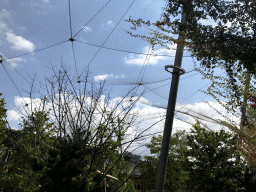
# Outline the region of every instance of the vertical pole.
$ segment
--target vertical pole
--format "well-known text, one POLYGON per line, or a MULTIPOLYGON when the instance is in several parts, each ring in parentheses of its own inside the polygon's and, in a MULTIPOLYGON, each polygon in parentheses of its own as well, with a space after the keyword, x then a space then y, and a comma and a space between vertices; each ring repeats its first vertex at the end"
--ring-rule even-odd
MULTIPOLYGON (((244 93, 243 104, 241 108, 241 114, 242 112, 241 116, 240 129, 242 132, 244 128, 244 121, 246 117, 246 106, 248 98, 249 88, 251 77, 250 78, 250 73, 248 73, 246 79, 245 87, 244 89, 244 93)), ((241 155, 237 154, 236 158, 237 164, 240 160, 240 156, 241 155)), ((238 144, 239 146, 239 143, 238 144)))
MULTIPOLYGON (((171 137, 173 122, 175 107, 177 95, 180 74, 180 70, 179 70, 175 68, 173 70, 172 81, 170 90, 166 117, 164 130, 162 143, 159 162, 158 167, 158 169, 156 181, 155 192, 161 192, 163 191, 165 178, 169 148, 170 141, 171 137)), ((183 54, 184 45, 177 44, 177 48, 176 53, 175 62, 174 66, 180 68, 181 68, 181 66, 183 54)), ((186 22, 186 14, 182 12, 181 23, 181 24, 185 24, 186 22)), ((180 30, 179 35, 178 39, 183 38, 182 35, 181 31, 180 30)))
MULTIPOLYGON (((105 179, 105 192, 107 191, 106 188, 106 175, 104 181, 105 179)), ((104 164, 104 172, 105 170, 105 162, 104 164)))

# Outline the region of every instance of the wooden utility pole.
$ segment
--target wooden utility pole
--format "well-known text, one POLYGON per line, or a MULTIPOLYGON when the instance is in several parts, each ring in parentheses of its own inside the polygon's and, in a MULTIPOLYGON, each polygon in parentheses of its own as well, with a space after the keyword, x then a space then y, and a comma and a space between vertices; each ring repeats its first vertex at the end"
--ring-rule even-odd
MULTIPOLYGON (((174 114, 175 108, 178 89, 178 87, 180 75, 185 73, 185 71, 181 68, 183 53, 184 45, 180 44, 178 44, 177 47, 175 61, 174 66, 170 65, 165 66, 165 68, 168 72, 167 68, 173 68, 173 72, 169 71, 170 72, 172 73, 172 79, 168 102, 167 113, 165 123, 164 132, 163 136, 161 149, 160 156, 157 173, 155 192, 162 192, 164 188, 164 184, 166 172, 168 154, 169 150, 171 136, 173 123, 174 114)), ((186 14, 182 12, 181 23, 181 24, 185 24, 186 22, 186 14)), ((181 42, 183 38, 182 34, 182 31, 180 30, 178 39, 179 38, 181 42)))

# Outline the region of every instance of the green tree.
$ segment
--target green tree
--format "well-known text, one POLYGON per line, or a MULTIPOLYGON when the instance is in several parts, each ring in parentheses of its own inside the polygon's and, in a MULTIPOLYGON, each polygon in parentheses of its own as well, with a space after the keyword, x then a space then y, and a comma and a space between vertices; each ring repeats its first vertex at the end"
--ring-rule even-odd
POLYGON ((23 128, 20 134, 20 138, 10 138, 10 140, 13 140, 12 146, 7 149, 12 152, 9 157, 10 161, 9 160, 8 170, 7 174, 3 178, 3 183, 6 187, 4 188, 7 190, 30 191, 34 191, 38 189, 40 184, 38 179, 41 171, 46 163, 49 156, 47 152, 48 148, 44 145, 50 146, 53 144, 53 140, 49 138, 55 130, 52 127, 54 123, 49 123, 49 114, 35 109, 35 110, 27 119, 23 119, 23 123, 19 125, 23 128), (6 183, 12 183, 11 186, 6 186, 6 183))
POLYGON ((192 57, 198 59, 208 72, 213 71, 217 64, 221 62, 229 77, 229 82, 232 87, 234 94, 237 99, 241 96, 237 91, 236 79, 234 78, 234 74, 241 71, 242 66, 250 71, 251 74, 255 74, 255 55, 254 53, 256 48, 255 44, 256 36, 255 34, 256 30, 255 18, 256 10, 256 1, 250 1, 239 0, 233 1, 225 1, 211 0, 207 1, 203 0, 168 0, 168 4, 163 15, 163 21, 157 21, 153 23, 149 21, 144 21, 140 18, 136 20, 130 18, 124 21, 131 22, 134 26, 132 29, 136 30, 136 27, 155 25, 162 31, 171 34, 176 34, 180 33, 180 37, 176 39, 169 35, 157 32, 150 28, 152 37, 148 37, 143 35, 135 35, 125 30, 129 34, 134 37, 139 37, 147 41, 154 46, 158 44, 169 49, 168 45, 175 43, 184 46, 187 50, 192 52, 192 57), (186 14, 186 24, 181 24, 180 20, 174 18, 183 12, 186 14), (204 24, 202 24, 201 20, 211 19, 217 22, 215 26, 204 24), (238 69, 233 66, 236 61, 239 60, 238 69), (228 22, 230 22, 231 27, 227 27, 228 22), (173 16, 173 21, 168 17, 173 16), (251 29, 253 33, 249 30, 251 29))
MULTIPOLYGON (((222 115, 226 119, 225 124, 231 131, 240 137, 238 141, 238 149, 240 153, 247 161, 250 165, 254 167, 256 166, 255 157, 256 150, 255 146, 256 142, 255 137, 256 125, 254 120, 255 116, 255 109, 251 104, 247 103, 247 100, 250 99, 250 95, 256 95, 255 87, 252 85, 255 84, 255 79, 251 79, 249 75, 247 70, 243 68, 241 72, 234 75, 237 80, 238 84, 238 92, 244 97, 239 97, 239 103, 232 93, 231 90, 231 85, 226 77, 212 74, 207 74, 202 70, 195 68, 195 70, 199 72, 203 75, 203 79, 208 79, 212 82, 206 91, 201 91, 212 96, 219 104, 235 117, 241 120, 241 124, 237 126, 234 122, 231 122, 230 118, 226 117, 222 115), (243 117, 241 114, 244 109, 245 111, 243 117), (221 97, 222 98, 226 99, 221 101, 221 97), (245 148, 249 148, 249 150, 245 150, 245 148), (242 102, 242 105, 238 104, 242 102), (245 142, 240 142, 243 140, 245 142)), ((236 67, 238 64, 233 65, 236 67)), ((216 112, 220 113, 215 109, 216 112)))
POLYGON ((50 190, 57 191, 88 191, 89 184, 90 180, 90 176, 88 180, 85 175, 88 171, 87 167, 89 160, 88 158, 91 151, 86 144, 88 143, 88 139, 77 141, 76 139, 75 141, 70 138, 58 138, 54 145, 54 148, 50 149, 49 152, 50 158, 49 158, 46 166, 42 172, 42 176, 40 178, 41 182, 41 186, 40 191, 52 191, 50 190))
POLYGON ((140 97, 128 102, 126 97, 130 94, 132 90, 127 93, 124 97, 119 100, 110 102, 109 93, 104 96, 104 82, 100 84, 98 89, 88 79, 88 72, 84 79, 77 80, 77 86, 74 86, 73 78, 70 77, 66 68, 62 65, 58 74, 54 70, 53 80, 46 79, 50 83, 51 89, 47 90, 49 94, 47 97, 51 99, 47 106, 52 109, 53 118, 58 129, 57 139, 58 141, 57 148, 53 149, 49 162, 45 169, 44 174, 45 179, 50 182, 44 182, 44 188, 50 188, 54 187, 54 178, 50 178, 50 173, 59 174, 65 180, 71 180, 69 189, 76 185, 75 183, 81 179, 80 183, 89 185, 83 190, 96 191, 104 190, 105 179, 107 184, 111 190, 115 190, 119 187, 121 191, 133 191, 134 187, 131 183, 130 179, 126 180, 129 176, 129 169, 128 164, 123 161, 123 152, 122 148, 124 136, 127 134, 127 130, 134 124, 135 114, 129 114, 133 106, 140 98, 140 97), (83 173, 81 172, 82 166, 79 170, 79 174, 74 174, 68 177, 69 169, 68 167, 65 174, 62 171, 62 165, 68 164, 73 165, 71 162, 77 158, 71 151, 75 151, 73 143, 79 143, 83 143, 82 147, 85 149, 85 145, 89 149, 95 148, 91 155, 84 151, 80 152, 88 155, 75 161, 84 165, 83 173), (59 138, 63 138, 67 139, 67 145, 62 142, 58 140, 59 138), (111 179, 108 175, 118 178, 119 180, 111 179), (58 155, 57 162, 53 161, 58 155), (89 164, 85 163, 89 157, 89 164), (71 154, 65 159, 68 154, 71 154), (68 139, 69 136, 72 140, 68 139))
MULTIPOLYGON (((3 160, 4 161, 3 157, 5 148, 4 144, 2 144, 4 140, 5 140, 7 136, 3 133, 5 133, 6 122, 7 124, 6 120, 6 116, 7 118, 6 113, 7 109, 5 108, 5 104, 6 104, 3 97, 2 99, 1 97, 0 102, 0 158, 1 156, 0 163, 0 172, 1 178, 5 175, 5 172, 3 168, 5 164, 4 164, 3 160)), ((3 190, 2 186, 0 185, 1 190, 3 190)), ((0 93, 0 96, 2 96, 2 93, 0 93)), ((2 180, 3 179, 0 179, 1 182, 2 180)))
MULTIPOLYGON (((120 146, 121 138, 117 141, 108 138, 108 142, 104 142, 103 146, 95 145, 99 147, 97 148, 93 145, 88 145, 91 133, 84 133, 77 131, 75 136, 72 140, 68 134, 67 138, 59 138, 52 149, 49 150, 50 158, 46 167, 43 171, 42 177, 40 178, 41 182, 41 186, 40 191, 58 190, 63 191, 104 191, 105 186, 104 179, 106 179, 107 189, 115 190, 116 188, 121 186, 120 191, 129 192, 135 191, 134 186, 131 180, 126 181, 126 185, 122 185, 127 178, 131 168, 128 165, 117 151, 120 146), (119 180, 117 180, 110 177, 106 177, 102 174, 109 174, 119 180), (93 163, 93 167, 89 165, 93 163), (94 156, 93 162, 91 161, 94 156), (119 160, 120 156, 122 160, 119 160)), ((102 137, 102 140, 107 139, 110 134, 111 129, 105 129, 103 125, 98 128, 99 133, 99 137, 102 137)))
POLYGON ((187 138, 188 138, 188 145, 191 149, 186 150, 184 155, 196 159, 193 162, 188 159, 186 161, 187 168, 190 170, 190 179, 186 182, 189 191, 230 191, 234 191, 238 190, 243 178, 241 175, 245 168, 246 164, 244 160, 240 160, 236 163, 231 159, 236 157, 237 153, 236 142, 236 137, 229 133, 225 133, 224 129, 219 132, 208 132, 200 126, 200 122, 197 121, 187 138))
MULTIPOLYGON (((174 191, 183 190, 187 187, 185 186, 186 182, 189 178, 188 170, 184 167, 185 159, 184 153, 187 149, 187 142, 186 135, 185 131, 177 131, 172 137, 170 146, 169 150, 169 154, 167 166, 166 177, 165 181, 166 181, 164 188, 167 191, 174 191)), ((141 166, 143 171, 143 177, 146 181, 145 188, 147 190, 154 190, 155 186, 155 179, 157 174, 157 170, 158 160, 159 159, 162 140, 162 135, 153 136, 150 143, 145 146, 150 149, 150 151, 153 156, 145 156, 146 162, 141 166)))

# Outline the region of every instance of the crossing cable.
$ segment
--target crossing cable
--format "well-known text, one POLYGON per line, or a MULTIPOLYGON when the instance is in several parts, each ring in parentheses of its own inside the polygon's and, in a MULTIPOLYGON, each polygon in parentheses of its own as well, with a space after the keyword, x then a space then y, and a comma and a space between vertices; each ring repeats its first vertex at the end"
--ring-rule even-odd
POLYGON ((1 64, 3 60, 5 60, 5 62, 7 62, 8 65, 17 73, 24 79, 26 80, 24 81, 27 81, 31 86, 31 83, 23 76, 8 62, 6 61, 7 60, 3 58, 0 54, 0 58, 1 56, 3 59, 1 60, 1 64))
POLYGON ((13 57, 7 59, 7 60, 20 57, 23 56, 34 53, 45 50, 50 48, 64 43, 69 41, 70 40, 65 40, 67 41, 64 41, 60 43, 58 43, 54 45, 41 49, 37 50, 38 51, 33 51, 28 53, 13 57))
MULTIPOLYGON (((151 92, 153 90, 158 89, 165 86, 169 85, 172 83, 168 83, 166 84, 161 86, 151 89, 151 92)), ((189 77, 197 75, 198 74, 193 74, 193 75, 186 77, 185 77, 182 79, 181 80, 185 79, 189 77)), ((144 85, 147 84, 154 84, 152 83, 143 83, 142 85, 145 87, 144 85)), ((148 91, 145 91, 145 95, 147 92, 150 92, 150 90, 146 90, 148 91)), ((165 79, 168 80, 172 78, 167 78, 169 79, 165 79)), ((147 86, 146 88, 148 89, 147 86)), ((163 81, 165 81, 164 79, 163 81)), ((162 96, 161 95, 161 97, 162 97, 162 96)))
MULTIPOLYGON (((181 102, 182 103, 188 99, 189 98, 196 94, 198 91, 199 93, 199 90, 193 94, 189 97, 181 102)), ((188 112, 190 112, 199 102, 195 104, 188 112)), ((202 87, 201 89, 202 89, 207 85, 213 82, 209 82, 209 83, 202 87)), ((206 94, 200 101, 207 96, 206 94)), ((221 76, 226 72, 224 72, 219 76, 221 76)), ((181 109, 182 109, 185 107, 183 106, 181 109)), ((208 114, 208 113, 207 112, 207 114, 208 114)))
MULTIPOLYGON (((19 90, 13 80, 8 72, 5 68, 2 62, 1 63, 2 65, 7 74, 11 80, 17 90, 21 96, 22 100, 23 99, 25 106, 27 106, 27 104, 25 100, 24 99, 24 98, 19 90)), ((24 106, 21 108, 26 110, 25 111, 27 114, 28 116, 28 112, 27 111, 25 107, 24 109, 24 106)), ((22 110, 18 109, 20 112, 20 113, 24 115, 21 111, 22 110)), ((10 65, 6 60, 5 61, 10 65)), ((34 102, 33 100, 34 105, 36 106, 34 102)), ((17 116, 16 114, 15 118, 17 116)), ((20 72, 19 74, 21 75, 20 72)), ((28 83, 31 85, 29 82, 28 83)), ((32 106, 32 103, 31 104, 32 106)))
MULTIPOLYGON (((9 77, 17 90, 21 96, 25 104, 26 104, 26 103, 22 95, 14 82, 8 72, 5 68, 3 64, 2 65, 3 67, 9 77)), ((27 114, 28 116, 28 112, 25 110, 27 114)), ((23 108, 24 108, 24 107, 23 106, 23 108)))
MULTIPOLYGON (((136 0, 133 0, 133 1, 129 7, 118 22, 117 24, 106 39, 102 45, 103 46, 107 41, 111 35, 117 27, 125 15, 131 7, 135 1, 136 0)), ((86 68, 89 68, 90 63, 92 62, 101 49, 102 48, 100 48, 89 63, 88 64, 86 68)), ((80 78, 85 71, 86 69, 80 74, 82 75, 78 76, 78 80, 80 78)), ((111 0, 102 8, 103 9, 111 0)), ((81 31, 80 29, 79 33, 81 31)), ((75 34, 74 38, 76 36, 75 34)))
POLYGON ((68 0, 69 6, 69 12, 70 24, 71 38, 69 40, 71 41, 72 45, 73 56, 75 64, 76 72, 78 77, 78 73, 76 61, 74 52, 74 48, 73 43, 74 39, 72 37, 72 30, 71 19, 71 15, 70 11, 71 13, 70 4, 70 0, 68 0))
MULTIPOLYGON (((74 39, 74 41, 78 41, 77 42, 93 46, 98 47, 105 49, 107 49, 121 52, 125 52, 134 54, 143 55, 155 56, 155 57, 159 56, 170 57, 174 57, 176 56, 166 55, 150 54, 145 53, 141 53, 129 51, 117 49, 106 47, 101 46, 97 45, 84 42, 74 39)), ((193 57, 191 56, 182 56, 185 57, 193 57)))
POLYGON ((104 5, 104 6, 100 11, 99 10, 97 14, 93 16, 93 18, 80 30, 73 38, 77 36, 79 32, 80 33, 84 28, 85 26, 86 28, 86 25, 88 25, 100 12, 109 4, 111 0, 109 1, 108 2, 108 3, 104 5))
MULTIPOLYGON (((151 57, 149 56, 153 54, 154 50, 154 45, 152 46, 152 44, 150 49, 149 47, 148 54, 151 48, 152 48, 152 51, 150 55, 148 56, 147 54, 145 61, 144 59, 144 62, 138 78, 137 82, 139 82, 136 90, 135 93, 135 95, 140 85, 142 85, 142 82, 141 84, 144 75, 145 73, 146 68, 148 64, 150 58, 151 57), (144 69, 144 71, 142 77, 141 74, 143 70, 143 67, 144 69), (141 77, 140 83, 139 81, 140 75, 141 77), (145 65, 146 59, 147 61, 146 65, 145 65), (145 69, 144 67, 145 66, 145 69)), ((166 7, 168 3, 167 1, 165 7, 166 7)), ((162 16, 161 14, 160 21, 162 17, 162 16)), ((133 94, 132 96, 134 96, 133 94)))
MULTIPOLYGON (((169 80, 172 78, 168 78, 166 79, 165 79, 153 82, 147 83, 133 83, 119 84, 104 84, 107 85, 142 85, 149 84, 153 84, 169 80)), ((197 73, 190 76, 182 78, 181 80, 191 77, 197 75, 197 74, 197 73)), ((195 71, 193 70, 186 72, 185 74, 195 71)), ((169 83, 163 86, 169 85, 172 83, 169 83)), ((157 89, 157 88, 155 88, 151 90, 157 89)), ((97 84, 101 84, 99 83, 94 83, 97 84)), ((147 90, 145 93, 148 92, 147 90)), ((200 68, 202 68, 201 66, 200 68)), ((161 87, 157 87, 159 88, 161 87)))

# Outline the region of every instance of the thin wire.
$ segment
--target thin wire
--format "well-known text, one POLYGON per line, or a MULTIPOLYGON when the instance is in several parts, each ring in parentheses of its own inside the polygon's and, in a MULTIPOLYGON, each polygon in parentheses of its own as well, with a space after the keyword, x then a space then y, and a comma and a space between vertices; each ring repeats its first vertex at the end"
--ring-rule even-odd
MULTIPOLYGON (((189 98, 196 94, 198 91, 199 93, 199 90, 193 94, 189 97, 183 101, 180 103, 182 103, 188 99, 189 98)), ((207 85, 213 82, 209 82, 209 83, 205 85, 205 86, 200 89, 202 89, 207 85)), ((197 105, 198 103, 192 107, 189 111, 193 109, 193 107, 197 105)), ((226 72, 224 72, 219 76, 221 76, 226 72)), ((201 98, 200 102, 202 100, 201 98)), ((206 94, 206 96, 207 96, 207 95, 206 94)), ((182 106, 182 108, 183 108, 183 107, 182 106)))
POLYGON ((73 38, 78 35, 78 33, 80 33, 86 25, 87 25, 100 13, 108 4, 111 0, 105 5, 104 6, 100 11, 97 11, 99 12, 95 15, 94 15, 92 19, 80 30, 73 38))
POLYGON ((73 44, 73 40, 72 42, 72 46, 73 54, 75 65, 77 75, 78 77, 78 73, 77 66, 75 56, 73 44))
MULTIPOLYGON (((25 104, 26 104, 26 103, 22 95, 14 82, 8 72, 5 68, 3 64, 2 65, 3 67, 9 77, 17 90, 21 96, 25 104)), ((28 116, 28 112, 25 110, 27 114, 28 116)))
MULTIPOLYGON (((136 94, 141 84, 142 86, 142 83, 141 83, 145 73, 146 68, 148 64, 150 58, 150 54, 149 56, 147 55, 146 59, 144 61, 143 65, 138 78, 137 83, 139 79, 141 74, 144 67, 145 66, 145 68, 139 84, 138 85, 136 90, 135 93, 136 94), (145 64, 146 60, 147 60, 146 66, 145 64)), ((152 55, 154 51, 152 44, 151 43, 151 48, 149 48, 148 53, 152 47, 152 51, 151 54, 152 55)), ((166 7, 168 3, 167 1, 165 7, 166 7)), ((162 17, 162 16, 161 14, 160 21, 162 17)))
POLYGON ((143 86, 150 91, 162 98, 168 101, 168 99, 160 95, 152 90, 148 88, 144 85, 141 86, 143 86))
MULTIPOLYGON (((166 79, 161 80, 157 81, 148 83, 133 83, 119 84, 104 84, 107 85, 140 85, 144 84, 142 85, 149 84, 153 84, 169 80, 172 78, 168 78, 166 79)), ((186 77, 180 80, 182 80, 196 75, 198 74, 193 74, 193 75, 186 77)), ((195 71, 193 70, 190 71, 185 73, 185 74, 195 71)), ((152 90, 162 87, 161 85, 160 87, 159 87, 152 89, 152 90)), ((169 83, 165 85, 169 85, 172 83, 169 83)), ((101 84, 99 83, 94 83, 97 84, 101 84)), ((201 66, 200 68, 202 68, 201 66)))
MULTIPOLYGON (((157 56, 155 57, 160 56, 170 57, 174 57, 176 56, 166 55, 151 54, 141 53, 136 52, 121 50, 112 48, 106 47, 101 46, 88 43, 83 42, 78 40, 73 40, 76 41, 80 43, 87 44, 92 46, 99 47, 104 49, 108 49, 121 52, 133 53, 134 54, 144 55, 157 56)), ((193 57, 191 56, 182 56, 185 57, 193 57)))
POLYGON ((41 51, 47 49, 48 49, 55 46, 62 44, 70 40, 65 40, 67 41, 64 41, 60 43, 47 47, 39 50, 28 53, 13 57, 7 59, 7 60, 20 57, 26 55, 41 51))
POLYGON ((71 13, 70 4, 70 0, 68 0, 69 6, 69 11, 70 25, 71 37, 72 39, 72 31, 71 18, 71 13))
MULTIPOLYGON (((117 24, 106 39, 102 45, 103 46, 109 38, 119 24, 125 15, 131 7, 135 1, 136 0, 133 0, 133 1, 129 7, 121 18, 117 24)), ((99 52, 101 49, 101 47, 94 56, 87 66, 89 69, 89 66, 90 64, 99 52)), ((80 78, 82 74, 83 74, 86 69, 85 69, 78 78, 80 78)), ((105 4, 104 8, 106 6, 105 4)), ((109 3, 111 0, 108 2, 109 3)))
POLYGON ((68 0, 69 4, 69 11, 70 25, 71 36, 70 40, 72 44, 72 48, 74 60, 76 71, 78 77, 78 73, 77 66, 75 56, 73 43, 72 32, 71 17, 71 11, 70 4, 70 0, 68 0))
POLYGON ((8 63, 10 62, 8 62, 4 59, 2 60, 5 60, 8 64, 9 65, 10 65, 11 68, 15 70, 15 72, 16 72, 24 79, 31 85, 31 83, 23 76, 14 68, 13 67, 11 64, 8 63))

